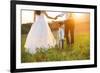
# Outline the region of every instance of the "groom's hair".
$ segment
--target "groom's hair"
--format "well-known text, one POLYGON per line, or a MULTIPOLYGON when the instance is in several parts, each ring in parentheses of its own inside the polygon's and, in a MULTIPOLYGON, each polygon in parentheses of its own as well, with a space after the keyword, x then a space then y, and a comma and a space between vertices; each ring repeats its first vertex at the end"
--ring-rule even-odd
POLYGON ((35 14, 40 15, 41 13, 41 11, 37 10, 36 9, 35 14))

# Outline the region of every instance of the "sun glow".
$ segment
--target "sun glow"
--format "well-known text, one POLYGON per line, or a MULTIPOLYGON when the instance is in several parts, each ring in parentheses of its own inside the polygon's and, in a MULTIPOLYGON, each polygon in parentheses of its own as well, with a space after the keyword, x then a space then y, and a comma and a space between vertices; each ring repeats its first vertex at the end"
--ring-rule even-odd
POLYGON ((73 13, 73 17, 79 19, 85 16, 84 15, 83 13, 82 13, 73 13))
POLYGON ((80 21, 85 22, 89 22, 89 17, 90 17, 88 13, 73 13, 73 17, 76 22, 82 22, 80 21))

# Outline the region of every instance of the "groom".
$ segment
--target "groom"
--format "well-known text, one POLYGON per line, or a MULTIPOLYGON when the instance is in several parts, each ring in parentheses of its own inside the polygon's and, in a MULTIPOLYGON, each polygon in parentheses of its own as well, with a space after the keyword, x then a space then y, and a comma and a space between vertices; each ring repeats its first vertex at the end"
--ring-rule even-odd
POLYGON ((65 34, 66 42, 67 40, 67 45, 70 46, 73 44, 74 44, 74 32, 75 24, 73 16, 73 13, 66 13, 58 15, 58 17, 61 17, 65 15, 66 17, 62 24, 64 24, 64 28, 65 30, 64 29, 65 34))
POLYGON ((65 36, 67 43, 68 46, 70 46, 74 44, 74 33, 75 23, 73 18, 72 13, 69 13, 68 19, 67 17, 64 22, 65 28, 65 36))

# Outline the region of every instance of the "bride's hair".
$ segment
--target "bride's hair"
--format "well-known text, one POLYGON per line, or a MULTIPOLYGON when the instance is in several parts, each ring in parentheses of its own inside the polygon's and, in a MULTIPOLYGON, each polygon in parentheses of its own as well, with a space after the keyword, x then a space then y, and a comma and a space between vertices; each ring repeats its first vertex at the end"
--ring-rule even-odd
POLYGON ((35 10, 35 14, 40 15, 41 13, 41 11, 37 10, 35 10))

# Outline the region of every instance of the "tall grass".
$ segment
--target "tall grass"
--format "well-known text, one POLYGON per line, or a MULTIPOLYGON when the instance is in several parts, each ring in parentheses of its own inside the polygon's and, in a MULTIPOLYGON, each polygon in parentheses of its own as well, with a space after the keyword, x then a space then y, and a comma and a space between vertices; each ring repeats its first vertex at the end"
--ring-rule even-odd
POLYGON ((64 61, 79 60, 85 60, 90 59, 90 39, 89 34, 81 34, 75 35, 75 42, 73 46, 69 47, 67 45, 65 40, 64 47, 64 49, 61 49, 56 47, 52 48, 48 48, 48 50, 45 50, 41 49, 34 54, 30 54, 26 52, 25 53, 24 43, 25 45, 26 35, 24 34, 20 37, 22 38, 21 41, 21 61, 22 63, 26 63, 29 62, 27 63, 32 62, 40 62, 47 61, 45 62, 50 61, 64 61))

